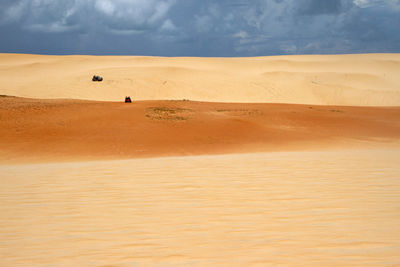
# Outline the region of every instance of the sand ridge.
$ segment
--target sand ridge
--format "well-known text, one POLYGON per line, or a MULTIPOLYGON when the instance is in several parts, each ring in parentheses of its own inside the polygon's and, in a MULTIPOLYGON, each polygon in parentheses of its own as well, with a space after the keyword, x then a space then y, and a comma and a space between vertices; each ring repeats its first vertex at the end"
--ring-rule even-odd
POLYGON ((246 58, 175 58, 120 56, 53 56, 10 54, 0 54, 0 94, 34 98, 65 98, 112 101, 121 101, 127 94, 138 100, 176 100, 189 99, 194 101, 280 103, 327 105, 384 106, 400 106, 400 54, 327 55, 281 56, 246 58), (92 83, 91 78, 95 73, 104 77, 103 83, 92 83))
POLYGON ((52 161, 109 159, 163 156, 261 152, 268 151, 316 150, 358 147, 384 146, 389 147, 398 146, 400 135, 400 107, 361 107, 327 106, 280 104, 230 103, 180 101, 136 101, 131 104, 119 102, 103 102, 76 100, 43 100, 12 97, 0 97, 0 161, 4 163, 27 161, 31 162, 52 161))

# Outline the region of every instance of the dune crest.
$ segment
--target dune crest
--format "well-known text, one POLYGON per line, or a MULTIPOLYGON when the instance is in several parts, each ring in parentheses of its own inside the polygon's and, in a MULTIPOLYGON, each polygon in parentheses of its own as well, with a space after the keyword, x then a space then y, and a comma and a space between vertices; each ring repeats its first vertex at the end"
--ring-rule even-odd
POLYGON ((110 101, 121 101, 127 94, 138 100, 146 100, 187 99, 199 101, 230 102, 259 102, 328 105, 377 106, 400 106, 400 54, 325 55, 301 56, 283 56, 248 58, 172 58, 121 56, 55 56, 8 54, 0 54, 0 94, 34 98, 67 98, 110 101), (94 74, 104 76, 104 82, 94 83, 90 80, 94 74))

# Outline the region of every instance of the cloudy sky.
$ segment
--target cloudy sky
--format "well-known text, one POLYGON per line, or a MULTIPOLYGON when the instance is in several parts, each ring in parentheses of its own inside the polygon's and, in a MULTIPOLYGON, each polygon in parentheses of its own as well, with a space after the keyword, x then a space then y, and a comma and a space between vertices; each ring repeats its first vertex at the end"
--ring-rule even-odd
POLYGON ((214 0, 0 0, 0 52, 36 53, 43 54, 111 54, 169 56, 256 56, 286 54, 320 54, 382 52, 400 52, 400 0, 214 0))

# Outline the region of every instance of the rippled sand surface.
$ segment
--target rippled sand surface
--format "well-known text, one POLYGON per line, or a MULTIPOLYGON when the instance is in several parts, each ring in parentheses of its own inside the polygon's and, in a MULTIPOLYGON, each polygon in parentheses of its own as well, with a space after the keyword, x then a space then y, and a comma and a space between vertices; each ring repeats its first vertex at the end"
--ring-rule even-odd
POLYGON ((291 266, 382 265, 400 265, 400 151, 378 150, 360 151, 294 152, 236 155, 161 158, 98 162, 0 166, 0 266, 100 266, 105 265, 128 266, 185 266, 189 265, 262 266, 287 265, 291 266))
POLYGON ((106 101, 123 101, 125 96, 131 96, 134 102, 138 100, 177 100, 186 99, 209 102, 264 103, 279 103, 354 106, 400 106, 400 53, 390 54, 326 55, 301 55, 240 58, 216 58, 111 56, 66 55, 60 56, 17 54, 0 54, 0 82, 1 94, 24 97, 47 99, 61 98, 66 99, 86 99, 106 101), (92 83, 92 76, 96 74, 105 78, 101 83, 92 83), (62 83, 58 77, 62 77, 62 83))

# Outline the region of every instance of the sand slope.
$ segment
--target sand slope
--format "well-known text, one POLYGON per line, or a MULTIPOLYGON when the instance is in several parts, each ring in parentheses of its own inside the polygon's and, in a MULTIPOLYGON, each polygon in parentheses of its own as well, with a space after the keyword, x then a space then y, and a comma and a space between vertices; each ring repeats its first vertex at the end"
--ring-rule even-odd
POLYGON ((0 212, 1 266, 398 266, 400 262, 400 182, 399 177, 400 151, 373 150, 334 152, 282 152, 262 154, 160 158, 116 161, 0 166, 2 178, 0 212))
POLYGON ((138 100, 188 99, 199 101, 238 102, 260 102, 370 106, 400 106, 400 54, 335 55, 327 56, 287 56, 248 58, 171 58, 115 56, 52 56, 9 54, 0 54, 0 94, 37 98, 65 98, 121 101, 127 94, 138 100), (90 82, 93 74, 102 75, 105 80, 101 83, 90 82))
POLYGON ((130 158, 154 156, 189 155, 231 153, 245 153, 261 151, 298 150, 314 150, 372 146, 387 147, 398 146, 400 138, 400 107, 344 107, 283 104, 227 103, 212 103, 185 101, 143 101, 130 104, 114 102, 103 102, 68 100, 39 100, 0 96, 0 162, 5 162, 26 160, 31 161, 45 161, 130 158))

